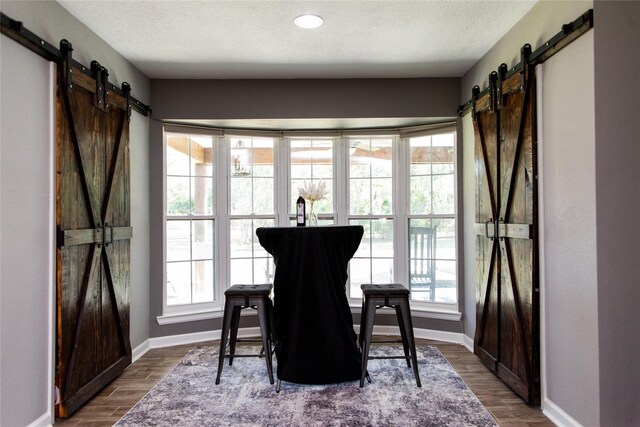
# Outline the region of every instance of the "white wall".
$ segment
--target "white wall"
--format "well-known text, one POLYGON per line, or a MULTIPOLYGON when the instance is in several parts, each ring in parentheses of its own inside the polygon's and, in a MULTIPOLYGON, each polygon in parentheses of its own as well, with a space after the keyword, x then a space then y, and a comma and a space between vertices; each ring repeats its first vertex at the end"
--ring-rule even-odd
POLYGON ((53 157, 54 148, 50 117, 53 94, 51 70, 48 62, 32 54, 14 41, 2 36, 0 40, 2 59, 0 66, 1 81, 0 142, 0 353, 2 360, 0 370, 0 426, 24 426, 44 416, 44 421, 48 421, 49 401, 51 395, 52 367, 51 356, 54 279, 54 243, 52 239, 55 220, 52 179, 55 175, 53 157))
MULTIPOLYGON (((49 102, 49 63, 2 34, 0 41, 2 84, 0 94, 2 134, 0 163, 1 179, 0 301, 1 326, 0 357, 1 364, 0 407, 0 426, 46 425, 51 422, 51 381, 47 373, 53 362, 49 352, 55 343, 48 337, 53 325, 49 310, 54 308, 47 295, 55 286, 55 277, 49 277, 47 268, 55 255, 53 236, 49 235, 48 203, 54 195, 48 157, 53 151, 48 133, 44 133, 43 126, 47 126, 51 110, 49 102)), ((118 86, 125 81, 131 83, 133 96, 145 103, 149 103, 149 80, 107 44, 54 1, 6 1, 0 2, 1 12, 23 23, 25 27, 55 46, 64 38, 73 43, 73 58, 88 66, 94 58, 108 69, 110 81, 118 86)), ((130 337, 133 349, 149 339, 149 210, 148 145, 149 119, 134 111, 130 127, 132 227, 134 235, 131 248, 130 337)))

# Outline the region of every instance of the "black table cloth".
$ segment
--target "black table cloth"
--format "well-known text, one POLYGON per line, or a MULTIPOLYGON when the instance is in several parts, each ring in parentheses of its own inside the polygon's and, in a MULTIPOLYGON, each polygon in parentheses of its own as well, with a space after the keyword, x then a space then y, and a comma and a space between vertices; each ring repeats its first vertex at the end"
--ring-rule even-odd
POLYGON ((361 359, 345 289, 348 262, 355 253, 363 236, 363 226, 323 226, 319 227, 265 227, 255 230, 261 245, 272 255, 276 266, 274 280, 274 311, 276 336, 277 378, 283 381, 305 384, 327 384, 360 379, 361 359))

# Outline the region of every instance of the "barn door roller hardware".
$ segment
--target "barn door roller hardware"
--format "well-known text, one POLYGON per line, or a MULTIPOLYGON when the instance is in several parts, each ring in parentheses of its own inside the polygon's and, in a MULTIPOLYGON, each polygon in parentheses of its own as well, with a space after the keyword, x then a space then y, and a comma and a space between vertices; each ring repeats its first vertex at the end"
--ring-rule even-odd
POLYGON ((487 106, 494 111, 496 107, 501 108, 504 98, 501 99, 501 82, 504 81, 516 72, 521 72, 521 82, 523 89, 532 69, 538 64, 542 63, 590 29, 594 27, 593 9, 590 9, 572 22, 563 25, 561 31, 554 36, 532 53, 530 44, 525 44, 521 50, 521 62, 508 71, 505 64, 501 64, 498 70, 498 77, 495 89, 498 89, 491 94, 491 86, 487 87, 476 96, 474 92, 476 85, 472 91, 472 98, 458 108, 458 112, 461 116, 471 112, 473 116, 479 111, 476 105, 477 100, 488 94, 493 102, 489 102, 487 106))
MULTIPOLYGON (((0 12, 0 27, 1 33, 9 37, 47 60, 55 62, 60 65, 62 72, 62 80, 66 87, 67 91, 73 90, 73 82, 72 78, 74 70, 79 71, 94 79, 99 80, 96 75, 92 67, 86 67, 72 58, 72 44, 68 41, 63 39, 60 43, 60 50, 54 46, 24 27, 22 22, 15 20, 0 12)), ((129 105, 135 110, 147 117, 151 111, 151 107, 129 95, 129 105)), ((113 92, 124 97, 125 95, 121 89, 104 79, 103 78, 102 83, 105 92, 113 92)), ((99 66, 103 76, 109 76, 105 67, 99 66)), ((102 96, 102 105, 107 105, 105 96, 102 96)), ((97 97, 99 101, 101 97, 97 97)))
POLYGON ((96 85, 95 93, 96 97, 96 107, 104 111, 108 110, 108 76, 109 74, 107 69, 95 60, 91 62, 91 69, 93 72, 95 77, 96 85))
POLYGON ((60 43, 61 60, 60 65, 61 73, 64 84, 66 88, 69 93, 73 88, 73 81, 72 77, 73 69, 72 70, 73 62, 72 53, 73 49, 72 44, 65 39, 62 39, 60 43))
POLYGON ((496 95, 497 109, 501 109, 506 106, 506 97, 503 93, 502 84, 505 78, 508 68, 506 64, 502 63, 498 68, 497 77, 498 75, 496 90, 496 95))

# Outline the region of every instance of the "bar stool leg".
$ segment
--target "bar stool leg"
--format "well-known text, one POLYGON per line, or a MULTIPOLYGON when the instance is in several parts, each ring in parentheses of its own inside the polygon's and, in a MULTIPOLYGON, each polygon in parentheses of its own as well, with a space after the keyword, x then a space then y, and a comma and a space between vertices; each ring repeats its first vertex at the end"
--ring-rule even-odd
POLYGON ((360 388, 364 387, 364 382, 365 376, 368 376, 367 368, 369 351, 370 349, 372 333, 375 315, 375 303, 373 303, 372 299, 365 299, 365 316, 363 316, 363 321, 361 321, 362 360, 361 371, 360 388), (364 331, 362 329, 364 324, 364 331))
POLYGON ((365 300, 363 296, 362 302, 361 313, 360 332, 358 338, 358 346, 359 346, 361 351, 362 351, 364 338, 364 333, 366 329, 365 321, 366 317, 366 309, 365 300))
POLYGON ((240 315, 242 307, 234 303, 233 307, 231 323, 230 328, 231 332, 230 337, 230 350, 229 365, 232 366, 233 361, 235 354, 239 324, 240 315))
POLYGON ((220 383, 220 378, 224 363, 224 355, 226 350, 227 336, 229 332, 231 322, 232 312, 232 303, 228 298, 225 302, 225 306, 223 318, 222 330, 220 342, 219 358, 217 375, 215 383, 216 385, 220 383))
POLYGON ((418 370, 418 366, 414 335, 409 305, 408 298, 400 300, 400 304, 402 313, 403 322, 408 342, 410 348, 413 365, 413 369, 417 384, 417 387, 421 387, 421 383, 418 370))
POLYGON ((270 384, 274 384, 274 379, 273 375, 271 351, 271 339, 270 335, 268 305, 264 300, 256 301, 256 308, 258 312, 258 318, 261 331, 263 346, 265 353, 266 364, 268 372, 270 384))
POLYGON ((411 367, 409 348, 409 343, 408 343, 406 330, 404 324, 402 309, 400 305, 396 304, 394 307, 396 313, 397 321, 400 331, 406 362, 408 367, 411 367))

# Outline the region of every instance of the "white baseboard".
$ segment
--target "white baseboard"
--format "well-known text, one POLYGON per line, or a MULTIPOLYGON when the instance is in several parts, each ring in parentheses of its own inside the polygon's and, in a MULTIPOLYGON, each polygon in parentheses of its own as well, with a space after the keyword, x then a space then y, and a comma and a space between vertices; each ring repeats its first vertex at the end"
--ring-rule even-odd
POLYGON ((47 412, 31 423, 26 426, 27 427, 51 427, 52 425, 52 414, 48 412, 47 412))
POLYGON ((544 415, 552 421, 555 425, 562 427, 583 427, 580 423, 574 419, 549 399, 545 398, 542 403, 541 408, 544 415))
MULTIPOLYGON (((137 360, 149 350, 155 348, 160 348, 178 345, 193 344, 214 340, 219 340, 221 335, 221 330, 210 331, 153 338, 142 343, 133 350, 133 361, 137 360)), ((423 329, 416 329, 413 332, 416 338, 434 340, 459 344, 464 344, 465 335, 460 333, 423 329)), ((395 326, 374 325, 374 334, 379 335, 400 335, 399 328, 395 326)), ((259 327, 253 327, 249 328, 241 328, 238 332, 238 337, 243 338, 260 336, 260 331, 259 327)), ((359 330, 359 325, 354 325, 354 329, 358 334, 359 330)))
POLYGON ((151 347, 150 339, 147 339, 142 343, 134 348, 132 351, 132 363, 139 359, 142 356, 148 351, 152 348, 151 347))
POLYGON ((463 335, 463 345, 471 352, 475 351, 474 350, 474 339, 464 334, 463 335))
MULTIPOLYGON (((220 329, 211 331, 202 332, 185 334, 169 336, 150 338, 150 348, 161 348, 178 345, 193 344, 200 342, 220 339, 221 333, 220 329)), ((242 330, 244 329, 239 329, 239 336, 242 330)))

